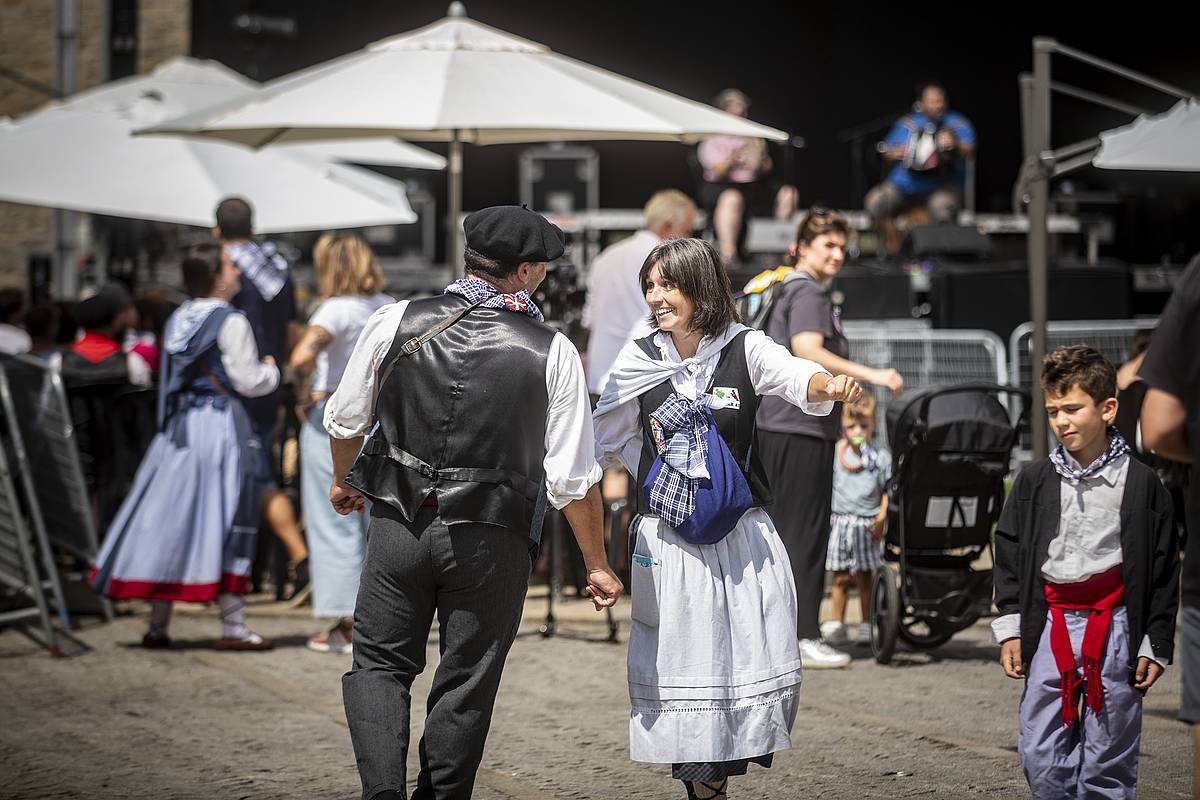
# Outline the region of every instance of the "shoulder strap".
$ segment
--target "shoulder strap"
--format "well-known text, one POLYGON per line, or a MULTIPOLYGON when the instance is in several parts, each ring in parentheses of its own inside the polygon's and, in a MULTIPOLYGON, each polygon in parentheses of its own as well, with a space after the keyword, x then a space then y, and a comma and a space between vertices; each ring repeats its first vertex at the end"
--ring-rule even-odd
MULTIPOLYGON (((470 312, 489 298, 483 298, 459 309, 449 315, 425 332, 404 342, 399 351, 386 366, 377 386, 375 406, 377 406, 379 394, 400 359, 413 355, 424 345, 458 322, 470 312)), ((375 417, 377 408, 373 407, 371 416, 375 417)), ((400 332, 398 327, 396 337, 399 338, 400 332)))
POLYGON ((748 325, 756 329, 766 331, 773 309, 787 285, 798 280, 815 280, 807 272, 797 269, 783 278, 777 283, 771 286, 766 291, 766 298, 762 307, 748 325))

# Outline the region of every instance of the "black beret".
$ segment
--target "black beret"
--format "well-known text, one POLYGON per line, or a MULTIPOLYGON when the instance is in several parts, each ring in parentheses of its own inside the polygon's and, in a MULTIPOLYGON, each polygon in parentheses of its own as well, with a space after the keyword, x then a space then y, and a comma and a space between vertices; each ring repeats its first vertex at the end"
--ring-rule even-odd
POLYGON ((94 295, 77 303, 72 311, 72 315, 80 326, 87 330, 103 328, 112 323, 121 311, 133 305, 130 295, 119 283, 107 283, 94 295))
POLYGON ((521 206, 496 206, 479 210, 466 217, 463 224, 467 246, 484 256, 504 262, 545 262, 555 260, 565 252, 565 241, 563 232, 539 214, 521 206))

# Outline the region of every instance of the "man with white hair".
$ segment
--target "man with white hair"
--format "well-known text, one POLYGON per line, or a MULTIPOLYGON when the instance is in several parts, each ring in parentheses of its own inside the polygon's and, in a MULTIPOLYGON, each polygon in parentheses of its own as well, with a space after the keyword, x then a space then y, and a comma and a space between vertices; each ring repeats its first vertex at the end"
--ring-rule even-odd
POLYGON ((609 372, 620 350, 627 341, 651 333, 648 308, 638 275, 645 259, 662 240, 692 236, 696 225, 696 207, 693 201, 681 191, 670 189, 654 193, 643 209, 643 228, 631 236, 607 248, 598 255, 592 265, 582 323, 590 332, 587 354, 587 387, 592 396, 601 394, 609 372))

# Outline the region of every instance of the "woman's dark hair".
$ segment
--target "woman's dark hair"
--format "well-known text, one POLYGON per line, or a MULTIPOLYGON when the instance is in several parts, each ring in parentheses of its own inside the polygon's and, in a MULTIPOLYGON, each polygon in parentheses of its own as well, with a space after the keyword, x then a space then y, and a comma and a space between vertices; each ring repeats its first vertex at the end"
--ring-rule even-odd
POLYGON ((194 298, 208 297, 212 294, 222 265, 221 246, 214 244, 206 243, 192 246, 189 250, 182 264, 184 288, 188 295, 194 298))
POLYGON ((507 262, 485 256, 469 247, 465 247, 464 252, 465 272, 490 277, 499 280, 504 280, 512 276, 520 262, 507 262))
MULTIPOLYGON (((696 305, 690 325, 692 330, 698 330, 708 336, 718 335, 729 325, 740 320, 732 299, 731 285, 720 255, 711 244, 697 238, 681 238, 662 242, 649 253, 640 270, 639 281, 645 294, 647 287, 649 274, 654 265, 658 263, 661 279, 677 286, 685 296, 696 305)), ((657 319, 651 314, 650 323, 657 328, 657 319)))
POLYGON ((1073 345, 1059 348, 1044 356, 1042 364, 1041 386, 1044 391, 1053 390, 1055 394, 1064 395, 1077 385, 1098 404, 1115 396, 1117 392, 1116 371, 1112 364, 1098 351, 1086 345, 1073 345))

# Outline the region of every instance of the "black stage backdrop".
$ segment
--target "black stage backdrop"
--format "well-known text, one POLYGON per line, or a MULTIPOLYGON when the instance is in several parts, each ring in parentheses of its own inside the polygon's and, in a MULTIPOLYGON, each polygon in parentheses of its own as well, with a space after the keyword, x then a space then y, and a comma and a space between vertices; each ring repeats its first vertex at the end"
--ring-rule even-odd
MULTIPOLYGON (((853 183, 851 149, 839 134, 870 121, 903 113, 912 101, 916 82, 936 78, 948 87, 952 107, 969 116, 979 132, 978 203, 980 211, 1007 211, 1021 155, 1017 74, 1031 68, 1031 37, 1043 35, 1200 93, 1200 59, 1195 54, 1194 31, 1181 20, 1173 22, 1158 14, 1104 11, 1102 5, 1019 4, 786 4, 749 0, 722 4, 567 0, 472 0, 466 7, 471 18, 543 44, 560 53, 703 102, 728 85, 741 88, 753 98, 752 118, 803 137, 807 146, 794 152, 791 168, 803 201, 862 207, 853 183)), ((206 0, 193 4, 192 55, 215 59, 258 80, 267 80, 359 48, 367 43, 431 23, 447 13, 445 0, 206 0), (291 23, 292 34, 246 33, 234 24, 243 13, 291 23)), ((1070 179, 1076 188, 1115 191, 1123 201, 1115 210, 1118 243, 1109 253, 1132 262, 1182 261, 1200 248, 1200 180, 1189 174, 1111 172, 1087 168, 1070 179)), ((601 159, 601 204, 606 207, 638 207, 658 187, 693 188, 683 147, 674 143, 596 143, 601 159)), ((518 146, 466 147, 465 208, 516 201, 518 146)), ((1056 56, 1054 78, 1160 111, 1173 105, 1171 98, 1056 56)), ((1123 115, 1058 95, 1054 102, 1053 143, 1061 146, 1129 121, 1123 115)), ((863 178, 869 185, 882 175, 878 158, 867 154, 863 178)), ((443 181, 426 173, 429 186, 443 200, 443 181)), ((776 150, 776 170, 784 171, 787 160, 776 150)))

